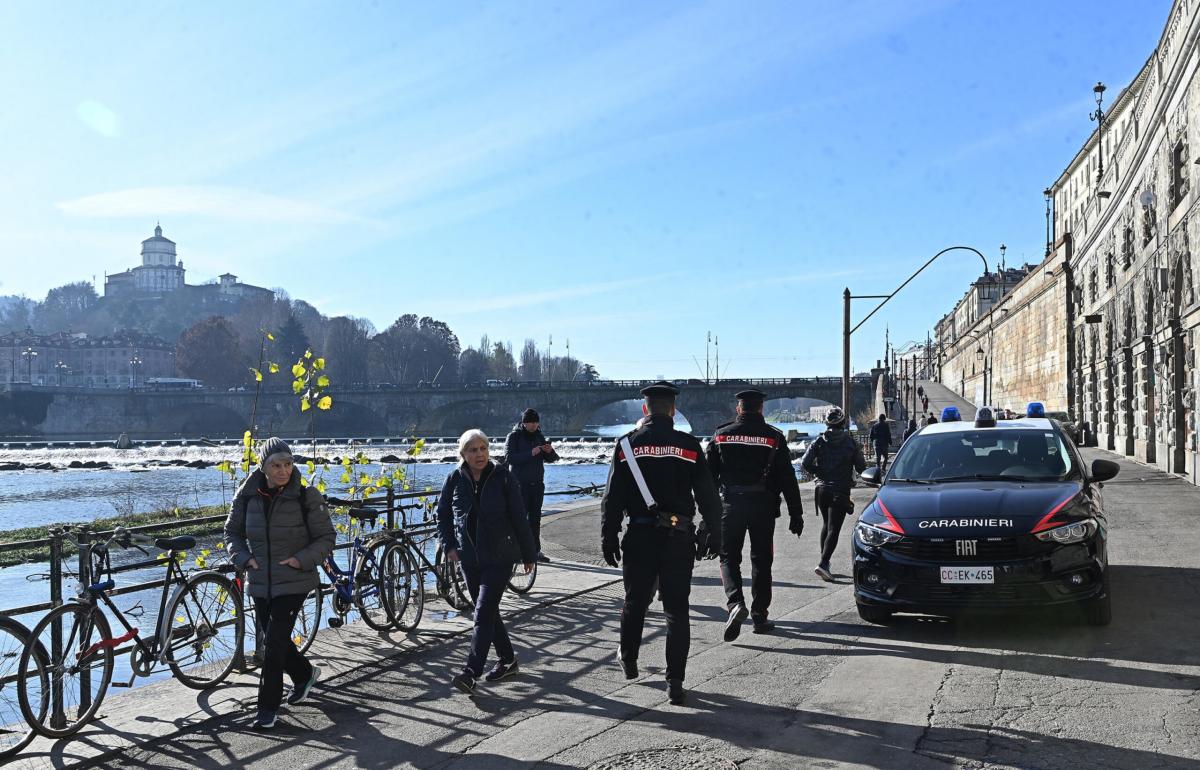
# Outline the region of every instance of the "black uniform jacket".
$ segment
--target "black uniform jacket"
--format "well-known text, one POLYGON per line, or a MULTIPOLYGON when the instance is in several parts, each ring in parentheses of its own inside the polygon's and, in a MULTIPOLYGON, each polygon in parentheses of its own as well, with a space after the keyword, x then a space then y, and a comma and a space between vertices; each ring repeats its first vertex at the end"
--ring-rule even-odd
POLYGON ((792 466, 785 436, 779 430, 767 423, 762 414, 741 414, 733 421, 718 427, 706 449, 708 463, 718 487, 765 485, 768 491, 775 493, 775 516, 779 516, 778 495, 783 494, 791 516, 801 516, 803 511, 797 478, 792 466))
POLYGON ((831 430, 824 433, 809 445, 802 461, 802 468, 810 474, 816 476, 818 486, 826 486, 848 495, 854 483, 854 471, 862 472, 867 465, 861 447, 849 432, 842 430, 831 430))
MULTIPOLYGON (((659 511, 673 513, 686 518, 693 518, 698 507, 709 532, 719 538, 721 529, 721 502, 699 441, 692 435, 675 430, 670 415, 654 415, 644 420, 642 425, 627 435, 640 468, 659 511)), ((602 504, 602 537, 615 538, 619 533, 624 515, 646 517, 651 515, 635 483, 619 441, 614 451, 602 504)))

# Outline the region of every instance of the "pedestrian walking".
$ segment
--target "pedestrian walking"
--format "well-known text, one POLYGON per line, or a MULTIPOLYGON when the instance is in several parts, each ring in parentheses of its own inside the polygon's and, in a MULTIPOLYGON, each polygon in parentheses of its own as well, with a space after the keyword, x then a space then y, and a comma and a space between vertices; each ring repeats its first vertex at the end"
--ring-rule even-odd
POLYGON ((709 467, 723 499, 722 521, 721 576, 727 600, 728 616, 724 633, 725 642, 737 639, 746 617, 752 618, 754 634, 770 633, 775 626, 768 618, 771 590, 775 519, 780 516, 780 494, 786 500, 789 513, 789 531, 799 537, 803 528, 803 508, 798 484, 783 433, 767 423, 763 415, 764 393, 755 388, 737 392, 736 419, 717 428, 705 451, 709 467), (747 532, 750 540, 751 582, 752 603, 747 610, 744 596, 741 570, 742 552, 747 532))
POLYGON ((902 443, 907 441, 909 437, 918 432, 919 428, 915 419, 916 418, 910 418, 907 428, 903 436, 902 443))
POLYGON ((827 430, 810 445, 802 460, 802 469, 817 478, 815 493, 816 506, 822 518, 820 562, 814 572, 828 583, 833 581, 830 563, 838 542, 841 527, 846 516, 854 511, 850 496, 855 471, 861 472, 867 467, 861 448, 845 428, 846 416, 840 406, 832 409, 826 419, 827 430))
POLYGON ((925 394, 924 389, 923 391, 923 386, 918 386, 917 389, 917 393, 918 397, 924 398, 925 394))
POLYGON ((923 396, 922 398, 923 410, 928 411, 929 400, 927 396, 923 396))
POLYGON ((474 693, 478 678, 483 677, 489 649, 494 648, 498 659, 484 681, 497 682, 519 673, 517 657, 499 610, 502 595, 517 563, 522 563, 526 573, 532 571, 536 550, 518 480, 507 466, 495 463, 490 459, 488 437, 481 430, 472 429, 463 433, 458 442, 458 450, 462 463, 448 474, 438 500, 437 525, 441 545, 449 561, 459 563, 475 608, 471 646, 464 669, 452 679, 452 686, 467 694, 474 693))
POLYGON ((287 704, 296 704, 304 700, 320 677, 320 669, 300 654, 292 640, 295 620, 308 594, 321 585, 315 568, 331 554, 337 540, 324 497, 314 486, 303 486, 289 446, 281 439, 272 436, 261 446, 259 468, 248 476, 236 493, 224 529, 224 538, 234 566, 246 573, 247 591, 254 601, 258 636, 264 649, 257 700, 257 712, 252 727, 264 730, 274 727, 282 700, 284 672, 294 685, 287 704))
POLYGON ((931 413, 930 413, 926 421, 926 425, 930 425, 935 424, 939 422, 938 418, 931 413))
POLYGON ((603 557, 609 565, 622 568, 625 593, 618 658, 627 679, 635 679, 646 613, 657 582, 667 623, 666 646, 666 676, 671 704, 680 705, 686 700, 683 685, 690 641, 689 598, 694 560, 715 556, 720 552, 721 502, 699 441, 691 435, 674 429, 675 399, 680 390, 670 383, 660 382, 642 389, 646 417, 639 427, 617 440, 602 502, 601 531, 603 557), (698 539, 693 521, 698 507, 703 520, 703 531, 698 539), (620 538, 622 523, 628 520, 624 539, 620 538))
POLYGON ((553 447, 540 430, 540 416, 535 409, 529 408, 523 411, 520 421, 509 434, 506 441, 506 462, 512 468, 518 479, 539 562, 550 562, 541 550, 540 529, 545 488, 544 483, 544 464, 555 462, 560 459, 553 447))
POLYGON ((876 465, 879 469, 881 478, 886 471, 891 441, 891 432, 887 422, 886 414, 881 413, 869 432, 869 441, 874 451, 876 465))

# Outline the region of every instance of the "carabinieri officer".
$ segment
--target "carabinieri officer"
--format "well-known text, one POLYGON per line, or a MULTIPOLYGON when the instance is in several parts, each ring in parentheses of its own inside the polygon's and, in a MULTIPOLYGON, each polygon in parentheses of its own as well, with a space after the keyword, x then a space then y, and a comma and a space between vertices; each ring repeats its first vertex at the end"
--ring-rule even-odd
POLYGON ((602 545, 605 561, 616 568, 624 551, 623 577, 626 594, 621 617, 619 657, 626 679, 635 679, 646 611, 658 584, 667 621, 666 668, 670 703, 681 706, 685 698, 683 683, 690 642, 689 599, 694 559, 716 554, 719 549, 721 503, 699 441, 693 436, 674 429, 675 399, 680 390, 670 383, 660 382, 642 389, 646 419, 617 442, 602 503, 602 545), (697 505, 710 536, 704 553, 697 554, 694 520, 697 505), (628 514, 628 527, 622 542, 618 543, 622 522, 628 514))
POLYGON ((764 393, 755 388, 737 392, 737 416, 733 421, 718 427, 706 450, 707 459, 715 480, 723 495, 721 573, 729 613, 724 634, 725 641, 736 640, 746 616, 751 617, 755 633, 768 633, 775 627, 767 618, 771 598, 771 574, 775 520, 780 514, 780 493, 786 501, 789 513, 789 531, 799 536, 803 528, 803 510, 797 478, 791 464, 786 439, 782 432, 767 423, 763 415, 764 393), (744 600, 741 567, 743 545, 748 531, 750 539, 752 604, 748 611, 744 600))

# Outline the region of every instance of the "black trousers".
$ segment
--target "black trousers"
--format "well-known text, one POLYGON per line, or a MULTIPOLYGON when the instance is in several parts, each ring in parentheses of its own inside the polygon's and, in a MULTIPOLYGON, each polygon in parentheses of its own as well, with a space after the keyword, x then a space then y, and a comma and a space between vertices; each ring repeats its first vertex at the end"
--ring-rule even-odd
POLYGON ((729 609, 745 603, 741 570, 743 546, 748 532, 750 540, 751 581, 752 601, 749 613, 759 623, 767 618, 772 592, 773 539, 778 508, 778 495, 772 495, 766 491, 756 492, 726 491, 722 517, 722 548, 720 571, 729 609))
POLYGON ((886 468, 890 447, 885 444, 875 444, 875 461, 882 471, 886 468))
POLYGON ((637 661, 643 634, 644 620, 657 583, 667 624, 666 653, 666 679, 684 679, 690 642, 689 605, 692 572, 695 561, 695 538, 691 532, 675 530, 648 525, 631 525, 625 535, 622 544, 623 558, 622 563, 625 597, 621 618, 621 655, 625 661, 637 661))
POLYGON ((475 603, 474 622, 471 645, 466 668, 475 678, 482 676, 490 647, 494 649, 500 661, 509 662, 515 658, 515 653, 500 613, 499 605, 514 565, 480 565, 471 559, 463 559, 462 565, 469 592, 475 603))
POLYGON ((277 711, 282 701, 283 673, 287 674, 297 688, 306 684, 313 674, 313 667, 298 650, 292 638, 296 618, 305 600, 306 595, 288 595, 269 599, 255 598, 256 623, 265 647, 261 669, 258 696, 258 710, 263 711, 277 711))
POLYGON ((540 535, 540 528, 545 487, 543 483, 532 484, 521 483, 521 491, 536 549, 541 552, 540 535))
POLYGON ((817 486, 815 494, 816 506, 822 518, 822 527, 820 535, 821 553, 821 565, 828 565, 836 549, 845 517, 849 511, 848 503, 849 499, 848 493, 841 493, 824 486, 817 486))

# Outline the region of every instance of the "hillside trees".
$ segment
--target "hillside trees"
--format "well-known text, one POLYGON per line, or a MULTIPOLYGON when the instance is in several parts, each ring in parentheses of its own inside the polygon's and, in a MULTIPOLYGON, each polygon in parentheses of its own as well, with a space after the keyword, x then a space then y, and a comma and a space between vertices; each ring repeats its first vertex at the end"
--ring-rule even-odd
POLYGON ((176 350, 176 367, 181 376, 203 380, 208 386, 223 387, 246 384, 249 375, 243 364, 243 358, 236 332, 229 320, 219 316, 213 316, 199 322, 185 330, 180 336, 176 350))

